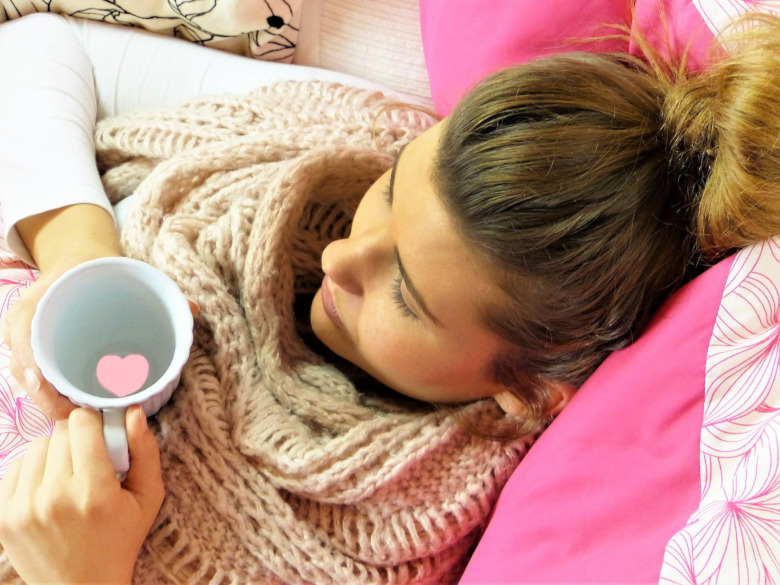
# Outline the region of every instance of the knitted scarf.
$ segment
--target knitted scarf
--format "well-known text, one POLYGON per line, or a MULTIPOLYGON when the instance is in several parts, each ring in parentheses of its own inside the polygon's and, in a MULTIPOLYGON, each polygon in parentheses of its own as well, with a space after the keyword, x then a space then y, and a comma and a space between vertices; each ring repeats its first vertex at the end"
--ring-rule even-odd
MULTIPOLYGON (((161 444, 166 499, 135 568, 136 583, 249 584, 453 583, 458 580, 502 486, 527 449, 527 441, 504 444, 479 439, 462 428, 451 411, 420 405, 388 390, 360 386, 308 347, 297 323, 296 297, 315 292, 321 283, 320 253, 329 240, 347 235, 351 216, 364 191, 389 167, 397 150, 431 124, 428 116, 408 108, 396 108, 380 94, 318 82, 284 82, 249 95, 199 99, 175 110, 137 113, 100 122, 95 138, 108 195, 115 201, 132 192, 136 199, 122 235, 125 252, 165 270, 201 307, 192 354, 173 399, 152 422, 161 444)), ((492 399, 463 407, 489 422, 502 416, 492 399)))

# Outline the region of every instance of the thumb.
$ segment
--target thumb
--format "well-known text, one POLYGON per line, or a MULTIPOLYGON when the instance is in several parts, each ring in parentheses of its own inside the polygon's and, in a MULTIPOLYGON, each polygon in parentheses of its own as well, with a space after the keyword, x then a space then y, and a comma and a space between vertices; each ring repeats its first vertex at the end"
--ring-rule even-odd
POLYGON ((122 487, 133 494, 143 510, 151 516, 151 521, 158 512, 164 498, 164 487, 162 478, 159 449, 155 436, 148 427, 146 417, 142 406, 137 406, 127 410, 126 423, 130 461, 130 467, 122 487))

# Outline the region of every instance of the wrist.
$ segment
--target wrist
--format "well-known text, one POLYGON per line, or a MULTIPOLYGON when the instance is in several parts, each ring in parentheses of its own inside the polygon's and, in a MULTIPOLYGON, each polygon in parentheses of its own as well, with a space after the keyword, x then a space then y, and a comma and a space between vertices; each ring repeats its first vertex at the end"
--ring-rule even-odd
POLYGON ((58 277, 72 268, 89 261, 107 257, 118 257, 123 255, 119 247, 109 246, 104 245, 98 242, 79 241, 63 246, 57 255, 51 255, 47 261, 43 265, 39 265, 40 275, 49 275, 58 277))

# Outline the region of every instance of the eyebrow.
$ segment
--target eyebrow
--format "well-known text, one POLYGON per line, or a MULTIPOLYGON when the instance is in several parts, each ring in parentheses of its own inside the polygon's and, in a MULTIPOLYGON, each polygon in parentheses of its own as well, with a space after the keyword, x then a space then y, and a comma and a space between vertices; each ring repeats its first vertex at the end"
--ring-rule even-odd
MULTIPOLYGON (((440 321, 429 309, 418 289, 415 287, 406 270, 402 261, 398 247, 393 246, 395 257, 402 281, 405 283, 407 289, 414 299, 416 303, 427 317, 435 324, 441 327, 442 325, 440 321)), ((391 172, 389 186, 389 199, 392 204, 394 197, 395 179, 397 166, 405 146, 400 149, 400 150, 394 162, 391 172)))
POLYGON ((403 145, 396 156, 391 169, 388 192, 389 192, 389 202, 392 203, 394 196, 395 181, 397 166, 403 152, 407 145, 403 145))

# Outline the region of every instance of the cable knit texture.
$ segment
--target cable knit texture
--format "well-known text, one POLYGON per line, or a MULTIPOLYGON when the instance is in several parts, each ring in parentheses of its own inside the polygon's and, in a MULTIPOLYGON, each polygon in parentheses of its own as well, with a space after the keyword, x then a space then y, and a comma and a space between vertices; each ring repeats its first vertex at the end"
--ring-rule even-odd
MULTIPOLYGON (((379 94, 316 82, 287 82, 241 97, 205 98, 175 110, 139 113, 100 122, 95 140, 107 191, 114 201, 134 191, 136 199, 122 235, 127 255, 145 260, 169 273, 201 307, 192 354, 174 397, 151 424, 160 439, 167 497, 136 565, 135 581, 140 584, 281 584, 456 583, 499 492, 527 448, 525 440, 503 445, 474 437, 459 426, 451 413, 398 398, 393 392, 358 388, 341 372, 307 347, 296 327, 295 296, 316 291, 322 277, 318 257, 329 240, 346 235, 355 206, 369 185, 388 168, 397 149, 431 124, 424 114, 405 108, 383 109, 391 103, 379 94)), ((491 399, 463 407, 490 421, 503 416, 491 399)))

